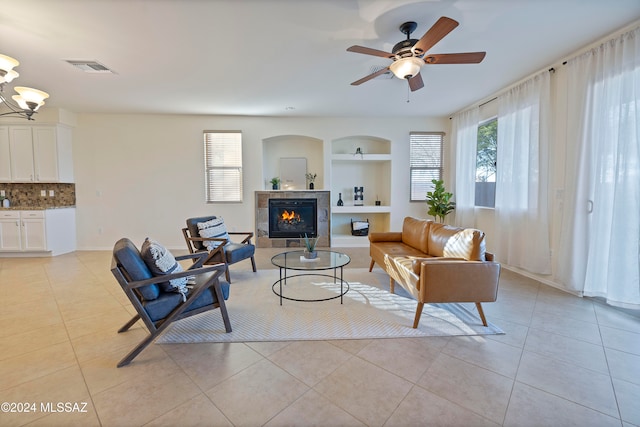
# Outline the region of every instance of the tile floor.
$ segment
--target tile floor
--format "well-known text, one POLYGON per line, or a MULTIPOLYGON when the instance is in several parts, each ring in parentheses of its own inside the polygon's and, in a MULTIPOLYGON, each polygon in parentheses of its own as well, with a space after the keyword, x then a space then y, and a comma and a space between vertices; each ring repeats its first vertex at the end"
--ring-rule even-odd
MULTIPOLYGON (((13 403, 7 408, 3 403, 0 421, 2 426, 355 426, 640 426, 640 318, 587 299, 577 298, 503 269, 498 302, 484 305, 488 319, 507 332, 504 336, 265 343, 151 345, 127 367, 116 369, 116 362, 145 335, 139 326, 122 335, 115 332, 133 313, 124 295, 109 272, 109 252, 79 252, 51 258, 21 259, 0 257, 0 401, 13 403)), ((350 267, 368 267, 366 249, 350 251, 355 261, 350 267)), ((271 252, 258 250, 258 268, 268 268, 271 252)), ((244 278, 252 276, 239 263, 231 268, 244 278)))

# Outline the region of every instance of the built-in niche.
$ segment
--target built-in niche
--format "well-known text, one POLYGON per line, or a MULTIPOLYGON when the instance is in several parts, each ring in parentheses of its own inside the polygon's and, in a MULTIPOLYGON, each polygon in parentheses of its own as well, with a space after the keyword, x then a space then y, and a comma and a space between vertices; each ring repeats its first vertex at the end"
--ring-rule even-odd
POLYGON ((312 137, 300 135, 281 135, 263 139, 263 183, 265 190, 271 190, 272 186, 270 182, 272 178, 277 177, 282 180, 283 176, 286 180, 281 183, 281 190, 305 190, 307 183, 305 177, 303 185, 299 183, 302 162, 306 162, 305 173, 318 174, 314 184, 316 190, 324 188, 324 158, 323 141, 312 137), (288 182, 292 169, 283 170, 283 159, 285 165, 291 164, 286 159, 294 159, 296 181, 293 185, 297 188, 284 188, 284 184, 292 184, 288 182))

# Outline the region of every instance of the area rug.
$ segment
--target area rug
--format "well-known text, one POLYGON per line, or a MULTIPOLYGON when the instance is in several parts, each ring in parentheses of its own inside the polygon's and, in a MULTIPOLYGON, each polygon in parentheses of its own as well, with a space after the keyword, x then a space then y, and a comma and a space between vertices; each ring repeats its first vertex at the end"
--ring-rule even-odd
MULTIPOLYGON (((473 304, 425 304, 418 329, 412 328, 417 303, 413 299, 391 293, 380 287, 352 280, 341 304, 339 298, 317 302, 304 302, 285 300, 280 306, 280 298, 271 290, 278 277, 278 270, 266 270, 253 275, 241 275, 240 281, 234 278, 226 304, 232 328, 232 333, 225 333, 220 311, 213 310, 175 322, 156 342, 162 343, 235 342, 356 339, 503 334, 503 330, 490 323, 487 327, 483 326, 473 304)), ((283 287, 283 295, 297 299, 320 299, 338 296, 341 288, 326 276, 301 276, 289 280, 283 287)), ((347 281, 353 270, 345 269, 344 277, 347 281)), ((368 278, 361 271, 357 278, 368 278)), ((374 273, 367 273, 375 277, 374 273)))

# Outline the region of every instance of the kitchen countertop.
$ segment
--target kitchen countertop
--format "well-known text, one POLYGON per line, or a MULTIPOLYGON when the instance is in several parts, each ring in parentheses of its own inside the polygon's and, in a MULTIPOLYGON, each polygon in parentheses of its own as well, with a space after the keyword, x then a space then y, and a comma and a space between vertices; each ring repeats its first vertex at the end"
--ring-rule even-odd
POLYGON ((37 210, 59 209, 71 208, 75 208, 77 206, 74 205, 70 206, 56 206, 40 207, 36 207, 14 206, 10 206, 9 208, 5 208, 0 206, 0 211, 9 211, 14 210, 23 211, 32 210, 30 211, 37 210))

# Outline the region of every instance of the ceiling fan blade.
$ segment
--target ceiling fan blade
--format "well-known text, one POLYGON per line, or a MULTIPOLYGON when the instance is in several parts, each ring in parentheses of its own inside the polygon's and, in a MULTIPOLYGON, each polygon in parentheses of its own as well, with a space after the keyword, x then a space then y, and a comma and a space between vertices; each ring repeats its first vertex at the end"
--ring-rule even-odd
POLYGON ((425 63, 430 64, 461 64, 480 63, 484 58, 487 52, 468 52, 466 53, 459 53, 437 54, 432 54, 424 57, 425 63))
POLYGON ((432 26, 414 46, 413 49, 414 53, 419 56, 425 53, 450 32, 460 24, 458 22, 450 18, 443 16, 432 26))
POLYGON ((353 86, 359 85, 367 81, 372 79, 389 71, 389 67, 387 67, 380 70, 351 83, 351 85, 355 85, 353 86))
POLYGON ((410 89, 412 92, 422 88, 423 86, 424 88, 424 83, 420 73, 419 73, 414 76, 408 80, 410 89))
POLYGON ((392 53, 356 45, 355 45, 348 48, 347 51, 352 52, 370 55, 392 59, 396 56, 392 53))

